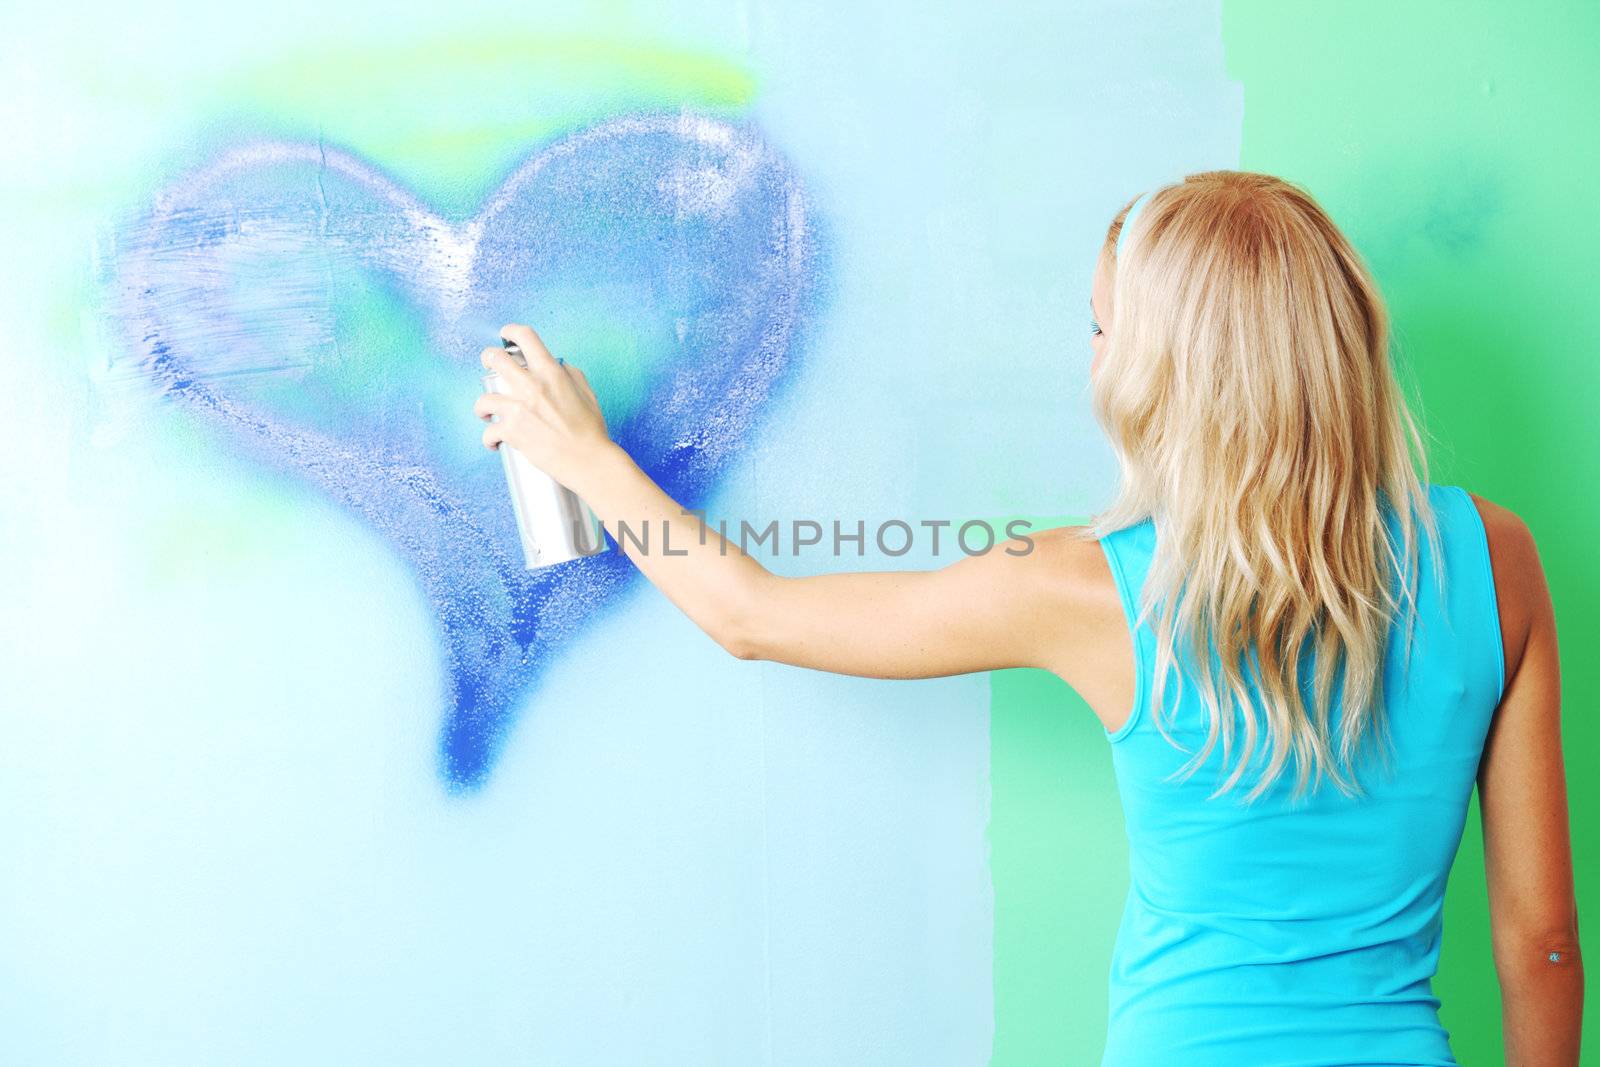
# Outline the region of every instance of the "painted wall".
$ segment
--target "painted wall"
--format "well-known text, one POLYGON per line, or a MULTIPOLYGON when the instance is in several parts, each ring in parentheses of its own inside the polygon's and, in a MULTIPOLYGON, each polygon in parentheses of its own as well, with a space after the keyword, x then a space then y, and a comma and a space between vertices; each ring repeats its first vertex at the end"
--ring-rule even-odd
MULTIPOLYGON (((10 348, 0 367, 5 737, 0 774, 0 1060, 23 1063, 982 1063, 994 1044, 988 678, 893 684, 734 661, 614 556, 530 578, 520 570, 497 460, 479 444, 477 351, 507 318, 534 322, 557 351, 592 371, 619 435, 671 491, 719 516, 879 523, 1086 508, 1107 487, 1111 464, 1087 416, 1085 299, 1097 234, 1129 190, 1194 165, 1228 165, 1238 156, 1239 90, 1224 75, 1216 6, 1087 4, 937 12, 915 4, 452 4, 432 12, 288 2, 260 10, 166 3, 142 14, 58 4, 9 13, 2 71, 13 165, 0 172, 8 248, 0 292, 10 348)), ((781 572, 928 565, 931 546, 891 556, 782 555, 781 572)))
MULTIPOLYGON (((1080 517, 1105 498, 1114 470, 1088 412, 1086 292, 1105 221, 1133 192, 1192 170, 1245 164, 1305 181, 1350 229, 1390 291, 1434 431, 1452 451, 1440 471, 1527 515, 1545 546, 1569 650, 1594 633, 1595 569, 1581 548, 1596 516, 1566 491, 1593 467, 1594 313, 1579 300, 1595 254, 1571 220, 1595 146, 1574 109, 1593 94, 1594 19, 1573 9, 1448 19, 1449 48, 1433 42, 1442 10, 1317 9, 1315 33, 1277 4, 1074 2, 943 12, 912 4, 455 4, 439 12, 281 3, 262 13, 169 2, 132 19, 118 8, 57 5, 9 14, 0 59, 11 167, 0 169, 0 314, 11 346, 0 364, 0 690, 0 1060, 30 1063, 997 1063, 1092 1062, 1102 1039, 1105 967, 1124 886, 1119 818, 1103 738, 1070 692, 1029 671, 895 684, 733 661, 615 557, 530 577, 519 569, 497 459, 478 444, 476 351, 505 319, 527 320, 594 378, 618 436, 684 502, 757 522, 1080 517)), ((1495 1019, 1472 831, 1452 887, 1441 993, 1465 1063, 1492 1059, 1495 1019)), ((780 573, 936 565, 953 552, 866 553, 768 558, 780 573)), ((1574 707, 1596 679, 1573 662, 1574 707)), ((1575 775, 1575 818, 1596 799, 1575 775)))

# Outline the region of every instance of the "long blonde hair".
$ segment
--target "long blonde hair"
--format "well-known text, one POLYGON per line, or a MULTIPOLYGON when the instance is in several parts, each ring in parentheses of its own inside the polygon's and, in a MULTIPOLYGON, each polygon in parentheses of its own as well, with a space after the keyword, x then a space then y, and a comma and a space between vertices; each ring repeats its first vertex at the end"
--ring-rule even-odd
MULTIPOLYGON (((1390 365, 1389 316, 1377 287, 1356 251, 1307 191, 1273 176, 1243 171, 1210 171, 1152 192, 1115 256, 1127 206, 1112 221, 1103 250, 1115 272, 1106 348, 1093 387, 1094 412, 1109 436, 1123 475, 1117 497, 1083 531, 1094 539, 1152 517, 1157 545, 1140 604, 1140 619, 1153 618, 1158 648, 1150 703, 1163 736, 1182 749, 1161 719, 1166 676, 1182 656, 1195 671, 1210 723, 1206 743, 1177 773, 1193 774, 1221 741, 1224 764, 1235 742, 1234 708, 1244 713, 1238 764, 1212 797, 1237 784, 1264 728, 1271 758, 1247 800, 1255 800, 1279 777, 1292 754, 1298 766, 1295 798, 1326 775, 1346 796, 1364 792, 1352 769, 1365 740, 1386 741, 1382 674, 1391 624, 1414 599, 1419 527, 1439 566, 1438 535, 1429 501, 1426 448, 1390 365), (1316 650, 1311 706, 1302 697, 1299 670, 1306 645, 1316 650), (1332 690, 1342 670, 1341 717, 1336 741, 1329 731, 1332 690), (1382 515, 1387 504, 1398 521, 1398 545, 1387 534, 1382 515), (1409 575, 1400 598, 1390 588, 1398 575, 1409 575)), ((1407 661, 1414 612, 1407 611, 1407 661)))

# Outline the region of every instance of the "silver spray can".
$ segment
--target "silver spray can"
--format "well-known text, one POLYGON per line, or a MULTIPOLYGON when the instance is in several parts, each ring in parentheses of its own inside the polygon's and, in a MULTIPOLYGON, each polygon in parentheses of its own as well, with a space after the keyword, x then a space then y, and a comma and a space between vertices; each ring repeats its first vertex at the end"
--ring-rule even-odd
MULTIPOLYGON (((574 493, 534 465, 516 449, 503 440, 496 449, 501 456, 527 568, 536 569, 599 553, 606 548, 601 526, 591 509, 574 493)), ((508 393, 499 374, 492 372, 481 378, 485 393, 508 393)), ((508 354, 522 367, 527 368, 526 359, 518 346, 502 339, 508 354)))

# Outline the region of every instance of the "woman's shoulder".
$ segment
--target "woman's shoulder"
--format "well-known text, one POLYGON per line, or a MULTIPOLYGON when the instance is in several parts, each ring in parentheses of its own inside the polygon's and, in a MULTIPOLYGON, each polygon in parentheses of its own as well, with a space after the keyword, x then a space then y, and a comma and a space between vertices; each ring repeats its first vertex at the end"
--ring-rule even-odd
POLYGON ((1033 532, 1035 573, 1053 589, 1052 625, 1058 629, 1057 654, 1050 670, 1080 695, 1104 725, 1125 714, 1132 700, 1135 672, 1133 643, 1121 593, 1112 569, 1116 549, 1106 550, 1127 535, 1127 529, 1098 539, 1087 526, 1063 526, 1033 532))
POLYGON ((1087 595, 1090 600, 1103 599, 1108 588, 1115 593, 1107 563, 1107 547, 1120 543, 1139 528, 1129 527, 1098 538, 1089 526, 1069 525, 1034 531, 1029 534, 1040 562, 1059 578, 1066 593, 1087 595))
POLYGON ((1439 487, 1458 491, 1471 507, 1481 525, 1493 565, 1495 583, 1504 593, 1514 594, 1536 576, 1542 579, 1542 567, 1533 533, 1526 521, 1513 510, 1462 487, 1439 487))
POLYGON ((1533 622, 1549 595, 1544 572, 1534 535, 1527 522, 1513 510, 1461 487, 1448 487, 1456 489, 1466 498, 1481 523, 1490 563, 1495 596, 1500 618, 1507 676, 1515 672, 1533 622))
POLYGON ((1475 507, 1492 543, 1497 540, 1504 544, 1531 548, 1534 544, 1532 533, 1526 522, 1512 509, 1488 499, 1463 487, 1449 487, 1459 489, 1475 507))

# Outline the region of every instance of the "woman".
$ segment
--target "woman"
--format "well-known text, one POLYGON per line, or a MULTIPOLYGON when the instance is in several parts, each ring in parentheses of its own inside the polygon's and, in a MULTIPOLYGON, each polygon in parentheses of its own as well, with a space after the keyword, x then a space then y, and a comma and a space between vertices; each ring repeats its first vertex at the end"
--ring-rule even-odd
POLYGON ((1426 456, 1390 367, 1386 307, 1351 245, 1304 190, 1263 174, 1224 171, 1199 174, 1137 198, 1112 221, 1093 276, 1093 403, 1122 464, 1120 495, 1087 526, 1045 530, 935 570, 780 577, 681 510, 612 442, 582 371, 552 358, 528 326, 505 327, 531 361, 525 372, 496 347, 482 356, 515 390, 477 400, 488 448, 507 442, 587 500, 611 531, 671 528, 672 554, 624 546, 651 581, 733 655, 867 677, 918 678, 1014 667, 1046 668, 1068 682, 1097 715, 1110 742, 1130 840, 1131 883, 1114 953, 1105 1065, 1455 1064, 1431 988, 1440 946, 1443 895, 1475 780, 1479 788, 1508 1064, 1577 1064, 1583 983, 1567 826, 1554 615, 1532 536, 1515 514, 1454 487, 1428 484, 1426 456))

